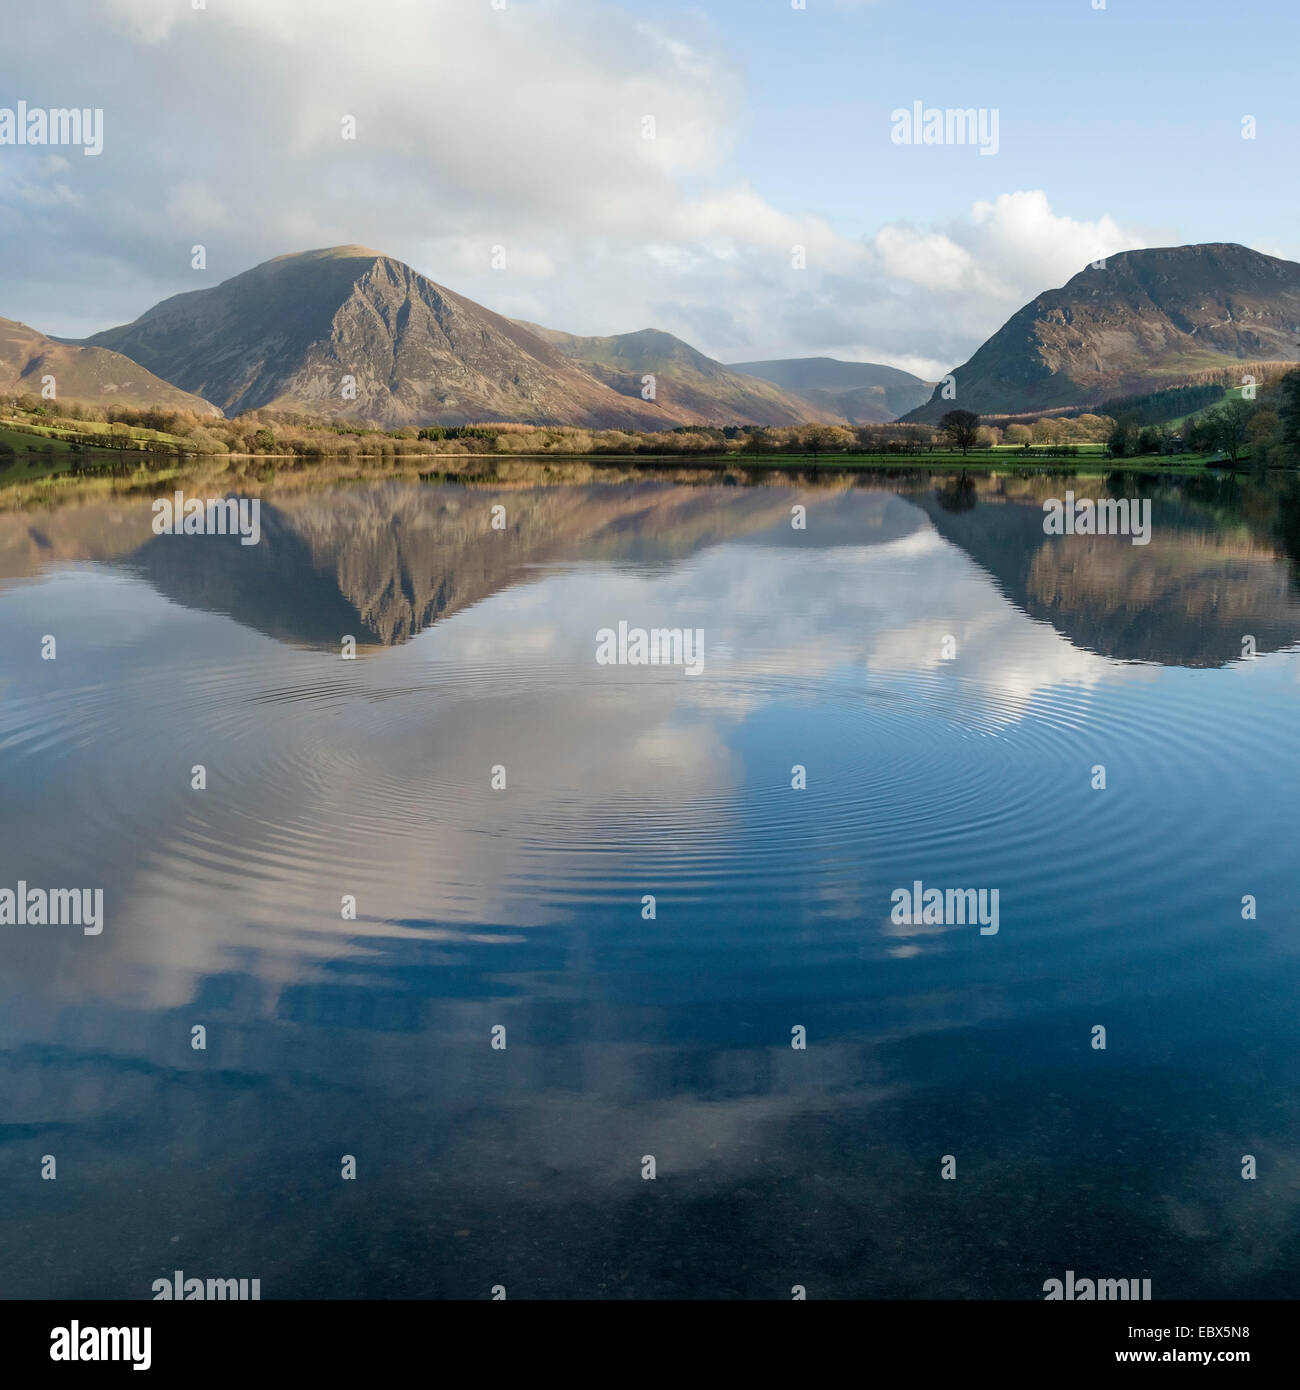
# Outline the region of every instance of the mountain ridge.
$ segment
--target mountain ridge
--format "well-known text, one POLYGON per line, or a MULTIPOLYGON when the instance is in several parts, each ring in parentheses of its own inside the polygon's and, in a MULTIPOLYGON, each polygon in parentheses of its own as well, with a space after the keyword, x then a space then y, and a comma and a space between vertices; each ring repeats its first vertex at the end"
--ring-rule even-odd
POLYGON ((963 408, 987 415, 1094 405, 1104 399, 1160 389, 1205 370, 1220 369, 1239 361, 1293 361, 1300 357, 1300 265, 1231 242, 1124 251, 1078 273, 1059 289, 1045 291, 1020 309, 955 372, 956 398, 943 399, 942 385, 904 420, 934 423, 950 408, 963 408))
POLYGON ((1240 362, 1293 362, 1300 358, 1300 265, 1230 242, 1122 251, 1018 309, 955 373, 956 398, 900 369, 823 357, 721 363, 662 329, 584 337, 505 317, 372 248, 350 244, 276 256, 217 285, 164 298, 132 322, 77 340, 53 338, 0 318, 0 390, 7 366, 15 390, 54 374, 62 397, 135 405, 160 405, 231 416, 263 408, 393 427, 511 423, 653 432, 687 425, 746 426, 935 422, 954 406, 986 415, 1016 415, 1094 407, 1102 401, 1156 390, 1240 362))
POLYGON ((89 347, 51 337, 22 322, 0 317, 0 392, 40 396, 45 377, 54 377, 55 400, 73 399, 87 405, 144 407, 161 406, 191 410, 203 415, 219 416, 220 411, 204 399, 189 393, 154 374, 129 357, 103 347, 89 347))
POLYGON ((83 345, 113 348, 231 414, 259 408, 296 409, 329 417, 367 418, 387 427, 513 420, 603 428, 663 429, 665 417, 648 402, 631 402, 580 370, 559 351, 518 324, 428 279, 395 258, 354 245, 279 256, 207 289, 186 292, 160 302, 131 323, 90 336, 83 345))
POLYGON ((684 423, 783 426, 804 423, 844 423, 845 416, 830 406, 787 392, 778 385, 737 371, 710 357, 674 335, 652 328, 614 335, 583 337, 525 322, 524 326, 555 346, 597 378, 621 394, 640 396, 647 376, 653 376, 656 402, 684 423))
POLYGON ((901 369, 875 363, 852 362, 828 357, 812 357, 733 363, 731 369, 769 381, 815 406, 838 411, 849 424, 883 423, 894 420, 924 402, 932 385, 901 369))

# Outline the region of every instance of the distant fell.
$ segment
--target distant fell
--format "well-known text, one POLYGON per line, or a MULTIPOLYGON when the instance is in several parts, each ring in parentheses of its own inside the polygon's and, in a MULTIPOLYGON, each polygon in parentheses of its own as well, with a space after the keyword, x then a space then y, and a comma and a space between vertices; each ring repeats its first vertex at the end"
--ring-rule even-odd
POLYGON ((814 407, 835 411, 849 424, 879 423, 891 421, 922 404, 930 395, 931 385, 906 371, 881 364, 845 361, 826 357, 813 357, 750 362, 732 364, 732 370, 772 382, 787 392, 795 393, 814 407))
POLYGON ((213 416, 220 414, 209 402, 180 389, 120 353, 101 347, 87 347, 53 339, 21 322, 0 317, 0 392, 40 396, 47 379, 52 377, 55 402, 72 400, 106 407, 116 405, 135 407, 165 406, 213 416))
POLYGON ((842 423, 845 416, 830 403, 806 400, 770 382, 712 359, 674 335, 653 328, 612 336, 578 336, 527 323, 528 327, 619 394, 640 399, 644 390, 653 389, 657 405, 677 423, 783 426, 809 422, 842 423))
POLYGON ((1097 405, 1104 399, 1158 390, 1237 362, 1293 362, 1300 359, 1300 265, 1227 242, 1123 252, 1074 276, 1063 288, 1047 291, 1021 309, 955 372, 956 399, 943 399, 941 387, 906 419, 933 422, 955 406, 985 414, 1015 414, 1062 407, 1097 405))
POLYGON ((229 415, 261 407, 294 409, 318 416, 364 418, 386 426, 510 421, 653 430, 672 423, 654 404, 632 400, 599 381, 534 332, 430 280, 395 258, 352 244, 278 257, 213 287, 172 296, 129 324, 93 335, 85 344, 121 351, 183 389, 204 397, 229 415))

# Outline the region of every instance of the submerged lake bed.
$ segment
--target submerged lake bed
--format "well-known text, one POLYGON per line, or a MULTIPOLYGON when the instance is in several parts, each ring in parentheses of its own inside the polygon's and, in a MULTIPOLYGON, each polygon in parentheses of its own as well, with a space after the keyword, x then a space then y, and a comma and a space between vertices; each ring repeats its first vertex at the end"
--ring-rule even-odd
POLYGON ((1294 864, 1300 821, 1300 495, 1287 479, 859 474, 747 486, 649 476, 568 484, 379 482, 263 491, 253 535, 156 534, 150 492, 101 493, 0 513, 0 889, 102 890, 102 931, 28 921, 0 926, 0 1198, 5 1297, 147 1298, 172 1275, 257 1280, 263 1298, 782 1298, 1037 1298, 1065 1276, 1150 1280, 1154 1298, 1275 1298, 1295 1291, 1300 1233, 1300 940, 1294 864), (1044 527, 1074 497, 1144 499, 1144 539, 1044 527))

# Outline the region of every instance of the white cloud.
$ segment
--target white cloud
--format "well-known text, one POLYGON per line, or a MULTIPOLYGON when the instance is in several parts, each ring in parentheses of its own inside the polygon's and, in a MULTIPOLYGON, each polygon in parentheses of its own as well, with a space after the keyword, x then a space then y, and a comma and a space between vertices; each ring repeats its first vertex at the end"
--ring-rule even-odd
POLYGON ((1063 283, 1094 260, 1147 245, 1138 233, 1122 228, 1109 215, 1092 222, 1083 222, 1053 213, 1046 192, 1036 190, 1001 195, 994 203, 977 202, 972 209, 976 251, 1005 282, 1021 289, 1029 278, 1046 288, 1063 283))
MULTIPOLYGON (((1054 213, 1044 191, 1008 192, 941 226, 890 221, 857 237, 808 209, 780 207, 727 164, 748 109, 745 77, 705 14, 667 10, 648 21, 596 0, 512 1, 504 10, 452 0, 224 0, 198 12, 173 0, 111 0, 91 13, 73 0, 48 0, 48 26, 61 32, 62 99, 105 108, 105 154, 97 160, 26 162, 12 152, 0 172, 0 193, 13 195, 0 223, 8 254, 0 261, 0 312, 72 336, 132 318, 165 295, 213 284, 276 254, 345 242, 379 247, 496 311, 587 334, 661 327, 724 359, 820 354, 889 362, 933 379, 964 359, 1021 304, 1105 252, 1144 243, 1107 216, 1090 223, 1054 213), (207 271, 190 270, 190 246, 207 247, 207 271), (491 269, 492 247, 506 247, 506 270, 491 269), (342 139, 343 116, 356 117, 357 139, 342 139), (807 269, 793 266, 793 247, 802 247, 807 269)), ((12 62, 42 59, 38 35, 15 32, 12 62)))
POLYGON ((968 286, 978 273, 970 254, 945 234, 918 231, 904 224, 890 224, 880 229, 872 243, 880 268, 894 278, 932 290, 956 291, 968 286))
POLYGON ((919 339, 949 351, 930 360, 933 376, 956 365, 1018 309, 1045 290, 1059 287, 1097 258, 1151 244, 1142 230, 1122 228, 1110 215, 1084 222, 1054 212, 1045 190, 1026 190, 1002 194, 992 201, 976 201, 965 217, 952 220, 939 227, 919 228, 907 222, 891 222, 880 228, 868 242, 872 268, 889 286, 914 291, 896 299, 893 315, 887 297, 876 302, 886 325, 912 323, 919 339))

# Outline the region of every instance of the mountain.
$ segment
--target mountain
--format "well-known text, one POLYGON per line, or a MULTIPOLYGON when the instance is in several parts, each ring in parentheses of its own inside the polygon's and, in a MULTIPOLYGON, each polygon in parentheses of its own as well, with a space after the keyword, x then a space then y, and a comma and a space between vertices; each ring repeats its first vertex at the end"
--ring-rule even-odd
POLYGON ((295 409, 315 415, 361 417, 390 427, 417 424, 507 421, 655 430, 678 422, 652 403, 629 399, 594 377, 537 334, 429 280, 393 258, 357 245, 280 256, 213 287, 177 295, 155 306, 131 324, 98 333, 84 342, 124 353, 188 391, 198 393, 230 415, 261 407, 295 409), (355 380, 355 398, 343 395, 345 377, 355 380))
POLYGON ((826 357, 731 363, 732 370, 769 381, 806 401, 814 408, 831 410, 852 425, 891 421, 922 404, 930 395, 931 385, 902 370, 878 364, 849 362, 826 357))
POLYGON ((832 404, 791 395, 777 385, 723 365, 669 333, 651 329, 604 337, 581 337, 531 324, 522 324, 621 395, 641 400, 646 375, 654 375, 656 404, 677 423, 787 425, 811 422, 842 423, 846 417, 832 404))
POLYGON ((44 376, 53 376, 57 400, 74 400, 95 405, 164 406, 189 410, 201 415, 220 415, 213 405, 168 383, 120 353, 97 347, 84 347, 54 340, 25 324, 0 317, 0 392, 41 394, 44 376))
POLYGON ((1175 384, 1194 373, 1243 361, 1294 361, 1300 358, 1300 265, 1232 244, 1217 243, 1126 252, 1110 258, 1103 267, 1084 269, 1060 289, 1048 291, 1020 310, 955 373, 957 401, 943 401, 938 387, 930 401, 905 418, 933 423, 954 405, 983 414, 1018 413, 1064 406, 1095 405, 1105 398, 1142 393, 1175 384))

